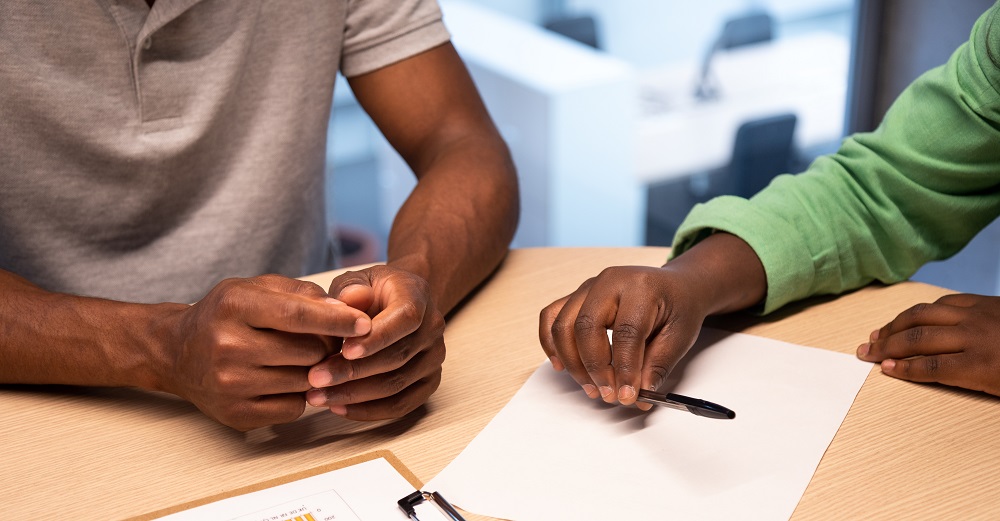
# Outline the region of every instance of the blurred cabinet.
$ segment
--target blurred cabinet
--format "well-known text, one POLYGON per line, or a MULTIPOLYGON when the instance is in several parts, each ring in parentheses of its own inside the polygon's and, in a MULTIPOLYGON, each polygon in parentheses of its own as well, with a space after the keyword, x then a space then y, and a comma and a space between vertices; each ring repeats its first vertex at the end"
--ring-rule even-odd
MULTIPOLYGON (((641 245, 645 210, 643 185, 634 177, 635 139, 638 97, 633 68, 622 61, 534 25, 467 2, 455 0, 441 0, 445 23, 493 118, 509 147, 518 170, 522 201, 520 227, 513 244, 519 247, 544 246, 641 245)), ((384 191, 383 214, 390 221, 414 184, 412 175, 395 152, 383 140, 379 148, 379 180, 384 191)))

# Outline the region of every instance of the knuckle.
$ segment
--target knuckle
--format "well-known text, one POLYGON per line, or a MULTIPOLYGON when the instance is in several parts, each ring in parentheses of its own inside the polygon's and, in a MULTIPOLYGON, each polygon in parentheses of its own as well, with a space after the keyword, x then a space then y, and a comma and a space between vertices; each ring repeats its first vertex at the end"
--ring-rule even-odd
POLYGON ((612 336, 612 340, 617 343, 618 341, 631 342, 636 341, 640 339, 640 329, 634 325, 627 323, 622 323, 615 326, 612 336))
POLYGON ((386 375, 382 382, 382 387, 387 396, 392 396, 397 394, 408 387, 412 383, 405 373, 399 372, 386 375))
POLYGON ((616 373, 620 375, 630 375, 634 373, 635 367, 631 361, 626 359, 621 359, 623 360, 616 361, 615 365, 616 373))
POLYGON ((254 278, 252 282, 260 283, 263 285, 271 285, 277 283, 284 278, 274 273, 267 273, 254 278))
POLYGON ((439 343, 434 346, 430 351, 427 356, 429 356, 433 365, 437 367, 437 371, 440 372, 440 368, 446 359, 447 351, 446 347, 444 343, 439 343))
POLYGON ((573 327, 574 331, 579 334, 583 334, 593 332, 597 327, 597 321, 592 316, 584 314, 580 314, 574 322, 573 327))
POLYGON ((220 309, 227 310, 239 309, 247 295, 241 295, 242 291, 242 280, 236 279, 228 279, 219 284, 219 292, 216 297, 216 304, 220 309))
POLYGON ((414 355, 415 349, 411 342, 401 341, 384 350, 385 354, 384 362, 392 369, 396 369, 405 365, 414 355))
POLYGON ((559 343, 563 343, 573 336, 573 329, 574 327, 572 323, 569 319, 557 319, 553 324, 551 330, 554 339, 559 343))
POLYGON ((596 374, 606 368, 606 366, 594 360, 583 360, 582 363, 584 368, 587 373, 592 374, 596 374))
POLYGON ((430 331, 434 337, 442 337, 445 331, 446 326, 446 322, 442 314, 435 309, 430 319, 427 321, 429 325, 430 331))
POLYGON ((924 358, 923 362, 924 370, 928 376, 933 377, 940 373, 940 362, 937 356, 929 356, 924 358))
POLYGON ((558 313, 559 307, 557 307, 556 303, 552 303, 542 309, 539 314, 539 322, 543 324, 550 324, 554 322, 556 317, 558 313))
POLYGON ((279 305, 278 312, 284 323, 292 328, 296 329, 304 325, 308 322, 308 315, 305 307, 301 305, 297 300, 291 299, 283 299, 279 305))
POLYGON ((209 387, 216 390, 224 390, 238 388, 242 385, 243 379, 235 371, 227 370, 222 370, 220 371, 215 371, 209 375, 209 387))
POLYGON ((347 381, 355 380, 367 376, 363 369, 364 365, 361 361, 361 359, 351 360, 343 359, 345 363, 345 373, 347 381))
POLYGON ((926 335, 926 330, 922 327, 913 327, 906 330, 905 334, 905 338, 908 343, 913 344, 918 343, 923 340, 926 335))
POLYGON ((648 368, 654 377, 654 388, 658 388, 665 381, 667 377, 669 372, 667 368, 663 366, 659 365, 653 365, 648 368))
POLYGON ((412 299, 409 299, 400 305, 399 313, 403 320, 408 323, 419 323, 423 317, 422 311, 412 299))
POLYGON ((396 400, 389 404, 389 415, 393 418, 399 418, 404 416, 418 407, 422 401, 416 401, 411 402, 407 400, 396 400))

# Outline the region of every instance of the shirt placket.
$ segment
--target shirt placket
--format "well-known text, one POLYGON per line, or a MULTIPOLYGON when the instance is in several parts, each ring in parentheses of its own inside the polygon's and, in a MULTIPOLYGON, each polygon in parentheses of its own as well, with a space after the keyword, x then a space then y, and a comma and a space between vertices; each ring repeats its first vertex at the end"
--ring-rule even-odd
POLYGON ((151 10, 137 36, 133 52, 133 68, 142 124, 148 130, 162 130, 179 125, 182 119, 183 101, 192 87, 184 82, 169 78, 169 68, 156 63, 168 49, 157 46, 157 32, 202 0, 157 0, 151 10))

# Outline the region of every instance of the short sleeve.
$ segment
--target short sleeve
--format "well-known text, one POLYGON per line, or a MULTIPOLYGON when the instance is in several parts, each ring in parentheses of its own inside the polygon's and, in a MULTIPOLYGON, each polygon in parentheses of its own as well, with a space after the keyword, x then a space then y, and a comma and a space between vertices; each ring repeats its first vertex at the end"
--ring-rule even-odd
POLYGON ((413 56, 449 41, 450 37, 444 25, 440 8, 434 0, 348 0, 348 7, 340 71, 347 77, 361 75, 413 56))

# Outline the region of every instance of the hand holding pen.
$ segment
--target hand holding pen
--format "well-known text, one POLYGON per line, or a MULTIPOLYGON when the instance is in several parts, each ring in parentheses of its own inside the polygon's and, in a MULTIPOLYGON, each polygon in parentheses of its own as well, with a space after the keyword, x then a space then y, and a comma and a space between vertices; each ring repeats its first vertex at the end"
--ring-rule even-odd
POLYGON ((694 344, 706 316, 741 309, 760 302, 766 290, 766 279, 756 254, 740 238, 724 233, 715 233, 662 267, 626 266, 606 268, 597 276, 587 280, 575 291, 544 308, 540 314, 539 335, 541 345, 556 370, 566 370, 590 398, 629 405, 648 411, 654 404, 640 400, 639 390, 655 391, 662 385, 677 363, 694 344))

